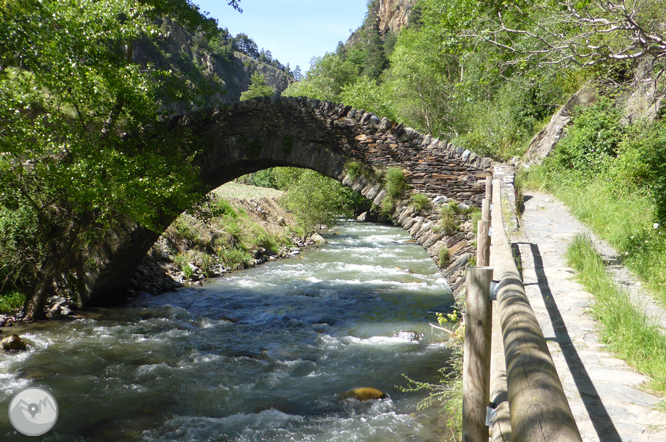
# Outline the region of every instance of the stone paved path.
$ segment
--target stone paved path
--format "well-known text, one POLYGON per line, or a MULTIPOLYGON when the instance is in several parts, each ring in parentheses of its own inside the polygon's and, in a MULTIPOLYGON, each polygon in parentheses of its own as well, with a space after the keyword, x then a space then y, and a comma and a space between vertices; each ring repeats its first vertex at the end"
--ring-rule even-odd
MULTIPOLYGON (((527 192, 521 230, 513 234, 512 242, 519 247, 522 260, 525 289, 542 328, 573 413, 584 441, 617 442, 641 441, 666 442, 666 414, 655 407, 662 399, 640 389, 648 378, 637 373, 623 361, 610 354, 600 340, 599 325, 587 312, 595 299, 573 280, 574 271, 567 266, 564 254, 575 233, 589 232, 586 228, 571 216, 566 207, 552 196, 527 192)), ((611 247, 591 235, 598 250, 609 258, 615 253, 611 247)), ((658 321, 666 316, 655 304, 642 302, 658 321)), ((629 283, 628 288, 635 291, 641 286, 629 283)), ((625 272, 627 279, 631 276, 628 271, 619 268, 620 276, 625 272)))

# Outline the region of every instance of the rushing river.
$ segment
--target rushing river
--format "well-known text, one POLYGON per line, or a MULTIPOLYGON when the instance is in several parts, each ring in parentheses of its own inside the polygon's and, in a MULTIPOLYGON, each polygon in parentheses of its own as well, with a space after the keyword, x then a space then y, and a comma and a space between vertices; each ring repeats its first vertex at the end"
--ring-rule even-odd
POLYGON ((4 328, 4 334, 19 331, 32 345, 29 352, 14 355, 0 354, 0 441, 29 439, 13 431, 5 411, 13 394, 30 385, 49 389, 58 401, 60 412, 57 426, 39 440, 58 441, 441 441, 442 417, 434 410, 417 411, 417 405, 427 392, 403 392, 398 386, 408 386, 404 375, 419 381, 439 382, 438 369, 445 365, 451 353, 442 334, 432 332, 428 322, 435 322, 434 311, 450 312, 453 298, 434 264, 419 245, 409 243, 409 234, 398 228, 343 220, 332 233, 324 235, 328 243, 292 259, 272 262, 215 280, 201 288, 185 289, 155 297, 145 295, 123 308, 92 310, 90 318, 66 322, 43 323, 28 329, 4 328), (356 387, 373 387, 387 392, 389 398, 362 402, 341 399, 339 394, 356 387))

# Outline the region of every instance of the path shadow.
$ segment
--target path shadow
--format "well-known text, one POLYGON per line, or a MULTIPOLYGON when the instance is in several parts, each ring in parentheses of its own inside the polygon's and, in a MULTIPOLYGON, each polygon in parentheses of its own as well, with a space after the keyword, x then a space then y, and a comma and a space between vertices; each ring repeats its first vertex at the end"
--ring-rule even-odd
POLYGON ((547 340, 558 342, 581 397, 595 429, 601 441, 608 442, 622 442, 622 438, 613 423, 575 347, 572 342, 565 324, 549 285, 548 280, 545 274, 543 262, 538 245, 530 243, 521 244, 529 244, 534 261, 534 266, 540 291, 552 323, 556 338, 547 340))

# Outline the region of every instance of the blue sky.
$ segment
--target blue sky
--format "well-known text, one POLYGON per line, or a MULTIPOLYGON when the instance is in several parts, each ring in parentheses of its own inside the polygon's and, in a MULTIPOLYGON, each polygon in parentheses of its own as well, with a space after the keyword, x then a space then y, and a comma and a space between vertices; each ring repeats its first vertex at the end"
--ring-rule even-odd
POLYGON ((362 24, 367 9, 365 0, 241 0, 240 5, 243 10, 242 15, 229 6, 226 0, 193 0, 202 10, 209 12, 212 17, 217 18, 220 27, 229 29, 231 34, 245 33, 255 41, 259 47, 271 51, 272 55, 285 65, 289 63, 292 69, 299 64, 304 74, 309 68, 311 58, 335 51, 339 41, 346 41, 351 32, 362 24))

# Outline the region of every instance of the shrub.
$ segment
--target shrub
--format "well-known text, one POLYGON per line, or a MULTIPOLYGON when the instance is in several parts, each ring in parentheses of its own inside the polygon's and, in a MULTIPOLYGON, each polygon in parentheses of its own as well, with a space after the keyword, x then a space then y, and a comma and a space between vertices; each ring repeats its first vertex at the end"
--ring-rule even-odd
POLYGON ((226 268, 235 269, 244 268, 248 267, 251 263, 253 258, 248 252, 243 250, 237 249, 229 249, 225 250, 221 250, 220 257, 226 268))
POLYGON ((439 256, 438 265, 440 268, 444 268, 449 262, 450 256, 450 252, 448 248, 447 247, 443 247, 439 252, 439 256))
POLYGON ((431 208, 430 200, 424 195, 420 193, 415 193, 411 198, 411 204, 413 208, 417 211, 421 211, 426 210, 431 208))
POLYGON ((606 170, 617 156, 618 147, 623 138, 625 130, 620 123, 620 110, 613 107, 613 102, 606 98, 601 98, 594 105, 575 116, 573 124, 567 132, 567 136, 558 143, 554 158, 555 163, 560 167, 566 169, 575 169, 595 173, 606 170))
POLYGON ((24 305, 26 301, 26 297, 21 293, 17 291, 13 291, 0 296, 0 313, 9 313, 15 310, 20 308, 24 305))
POLYGON ((349 161, 345 166, 346 169, 351 180, 355 180, 361 175, 363 171, 363 167, 360 162, 356 161, 349 161))
POLYGON ((396 202, 404 198, 407 187, 404 172, 399 168, 389 168, 386 172, 384 177, 385 183, 384 187, 387 193, 387 197, 396 202))
POLYGON ((459 230, 457 215, 460 211, 458 206, 455 202, 451 202, 446 206, 441 207, 441 217, 440 224, 442 229, 446 235, 451 235, 455 233, 459 230))
POLYGON ((393 211, 397 202, 401 200, 405 197, 405 193, 408 187, 407 186, 404 174, 401 168, 388 168, 384 174, 383 178, 386 195, 381 204, 382 211, 387 214, 391 214, 393 211))

